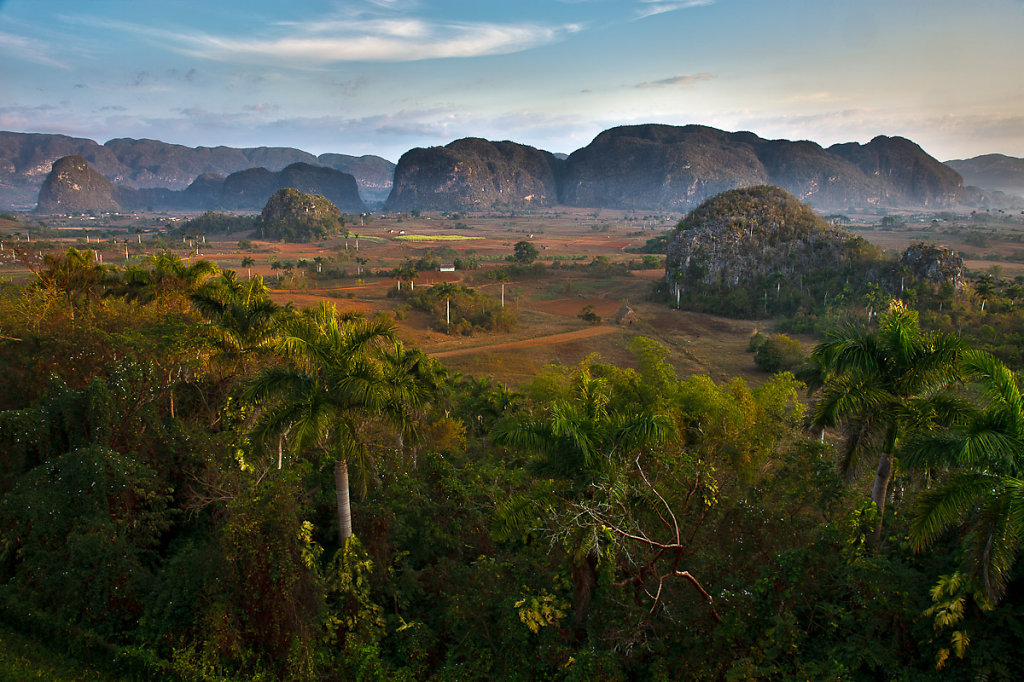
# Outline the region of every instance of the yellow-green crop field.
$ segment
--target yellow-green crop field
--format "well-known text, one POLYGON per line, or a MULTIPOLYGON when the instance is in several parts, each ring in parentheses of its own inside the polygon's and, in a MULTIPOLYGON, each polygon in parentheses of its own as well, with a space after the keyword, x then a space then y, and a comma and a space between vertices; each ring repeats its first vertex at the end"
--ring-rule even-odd
POLYGON ((408 234, 395 237, 396 240, 409 241, 464 241, 482 239, 482 237, 476 236, 454 235, 430 235, 408 234))

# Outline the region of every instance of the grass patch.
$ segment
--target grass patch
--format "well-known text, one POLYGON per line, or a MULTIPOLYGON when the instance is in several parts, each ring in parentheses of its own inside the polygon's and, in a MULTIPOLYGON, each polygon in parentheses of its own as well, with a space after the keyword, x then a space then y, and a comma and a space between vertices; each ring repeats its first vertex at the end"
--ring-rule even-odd
POLYGON ((396 240, 407 241, 462 241, 482 239, 482 237, 476 236, 452 235, 429 235, 407 234, 394 237, 396 240))

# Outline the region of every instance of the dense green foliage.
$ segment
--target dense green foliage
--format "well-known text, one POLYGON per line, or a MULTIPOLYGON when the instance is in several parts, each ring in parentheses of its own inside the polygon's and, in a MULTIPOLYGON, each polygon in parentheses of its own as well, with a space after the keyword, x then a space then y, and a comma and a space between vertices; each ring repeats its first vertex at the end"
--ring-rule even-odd
POLYGON ((36 644, 83 663, 79 678, 284 680, 1013 679, 1024 637, 1024 595, 1020 573, 1024 420, 1016 375, 986 353, 944 352, 943 338, 921 330, 912 312, 894 305, 866 327, 838 331, 816 350, 814 379, 825 387, 805 406, 805 385, 790 373, 777 373, 760 384, 675 374, 665 347, 643 336, 632 339, 630 368, 590 358, 573 367, 551 366, 518 392, 487 379, 459 377, 395 340, 389 324, 323 309, 301 312, 269 305, 263 285, 165 255, 129 272, 98 268, 85 251, 52 258, 32 286, 0 286, 0 363, 8 388, 0 397, 0 633, 2 674, 22 678, 36 644), (339 524, 338 466, 346 461, 352 537, 339 524), (805 431, 806 417, 835 426, 854 448, 835 449, 819 430, 805 431), (884 456, 893 462, 882 505, 868 493, 884 456), (870 465, 840 473, 845 453, 870 465))
POLYGON ((323 196, 304 193, 292 188, 284 188, 274 193, 263 208, 258 221, 259 235, 264 238, 294 242, 305 242, 323 239, 341 231, 343 223, 340 211, 334 204, 323 196))
POLYGON ((212 211, 208 211, 197 217, 186 221, 180 226, 180 232, 185 236, 207 234, 230 234, 236 232, 245 232, 253 230, 258 221, 257 216, 249 215, 231 215, 212 211))
POLYGON ((835 228, 783 190, 776 187, 762 186, 722 192, 694 209, 678 225, 667 246, 665 295, 684 308, 738 317, 771 317, 815 314, 861 295, 869 282, 884 281, 888 288, 894 265, 880 261, 880 251, 861 238, 835 228))

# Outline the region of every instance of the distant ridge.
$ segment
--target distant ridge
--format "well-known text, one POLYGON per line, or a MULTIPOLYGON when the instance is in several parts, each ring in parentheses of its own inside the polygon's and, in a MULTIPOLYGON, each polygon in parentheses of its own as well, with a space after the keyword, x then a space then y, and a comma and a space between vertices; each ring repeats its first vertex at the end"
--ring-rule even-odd
POLYGON ((818 208, 846 210, 852 207, 901 207, 944 208, 982 200, 981 192, 965 188, 959 175, 904 138, 879 136, 866 145, 851 143, 825 148, 810 141, 767 140, 749 132, 732 133, 701 125, 677 126, 648 124, 613 128, 600 133, 590 144, 563 159, 546 152, 512 142, 493 142, 472 138, 455 141, 443 147, 416 148, 403 155, 396 166, 394 187, 385 207, 391 210, 418 208, 449 210, 521 208, 559 204, 578 207, 685 211, 724 190, 761 185, 775 185, 818 208))
POLYGON ((355 157, 327 153, 320 158, 299 149, 276 147, 236 148, 228 147, 189 147, 148 139, 117 138, 100 145, 93 140, 52 134, 0 132, 0 207, 26 209, 34 207, 43 182, 56 160, 68 156, 80 156, 95 170, 117 185, 138 189, 183 190, 202 175, 218 175, 224 177, 236 172, 261 167, 276 173, 297 162, 333 168, 353 175, 360 190, 371 201, 382 201, 390 189, 390 177, 395 164, 385 159, 371 156, 355 157))
POLYGON ((359 195, 354 176, 334 169, 303 163, 293 163, 277 173, 259 167, 237 172, 226 177, 210 174, 202 175, 183 191, 154 188, 138 189, 116 185, 97 171, 81 156, 71 155, 57 160, 40 188, 36 212, 46 214, 60 213, 103 212, 144 209, 198 210, 225 209, 259 211, 277 191, 287 188, 324 197, 340 210, 352 212, 365 212, 366 207, 359 195))
POLYGON ((945 164, 960 174, 963 178, 965 183, 977 186, 988 191, 997 191, 1024 197, 1024 158, 1017 158, 999 154, 987 154, 967 159, 945 161, 945 164))
MULTIPOLYGON (((76 155, 122 190, 120 203, 204 209, 221 207, 256 208, 276 181, 270 176, 296 166, 305 181, 320 173, 321 179, 299 190, 320 191, 330 169, 353 175, 363 204, 386 202, 387 210, 515 210, 556 205, 684 212, 724 190, 767 184, 781 187, 817 209, 842 211, 859 208, 979 208, 1013 203, 998 190, 1024 195, 1024 160, 994 155, 944 165, 906 138, 878 136, 866 144, 844 143, 825 148, 811 141, 767 140, 749 132, 728 132, 706 126, 646 124, 611 128, 566 157, 514 142, 466 138, 440 147, 418 148, 405 152, 397 165, 379 157, 324 153, 317 157, 293 148, 186 147, 153 140, 113 139, 102 146, 91 140, 60 135, 0 132, 0 208, 30 209, 36 205, 43 182, 57 159, 76 155), (957 166, 970 174, 970 182, 994 193, 965 185, 957 166), (132 188, 140 193, 129 201, 132 188)), ((345 196, 331 198, 344 210, 363 210, 345 196)))

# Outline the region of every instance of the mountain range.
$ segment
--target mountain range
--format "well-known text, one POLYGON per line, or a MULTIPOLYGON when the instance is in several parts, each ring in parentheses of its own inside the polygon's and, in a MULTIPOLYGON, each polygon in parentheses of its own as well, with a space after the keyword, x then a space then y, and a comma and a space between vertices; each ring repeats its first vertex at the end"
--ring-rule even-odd
POLYGON ((492 142, 468 137, 441 147, 413 149, 403 155, 396 166, 393 190, 384 206, 388 210, 406 210, 413 207, 462 210, 561 205, 578 207, 686 211, 722 191, 740 187, 774 184, 818 208, 845 210, 851 207, 909 207, 938 208, 975 204, 986 199, 982 190, 964 187, 961 176, 905 138, 879 136, 866 144, 850 143, 824 148, 810 141, 767 140, 749 132, 728 132, 700 125, 676 126, 650 124, 612 128, 599 134, 589 145, 576 151, 563 160, 547 152, 511 142, 492 142))
MULTIPOLYGON (((93 169, 117 185, 143 190, 183 191, 204 175, 206 184, 217 175, 222 181, 235 172, 257 168, 277 173, 296 163, 330 168, 353 175, 363 201, 378 202, 386 198, 390 190, 394 164, 380 157, 324 153, 318 157, 298 149, 269 147, 247 148, 215 147, 188 147, 154 140, 114 139, 101 145, 93 140, 54 134, 0 132, 0 207, 29 210, 36 206, 39 192, 55 161, 66 156, 80 156, 93 169)), ((257 204, 260 209, 269 195, 257 204)), ((149 192, 158 198, 162 193, 149 192)))
MULTIPOLYGON (((765 184, 777 185, 820 210, 845 210, 858 207, 978 207, 1009 199, 999 193, 1024 194, 1024 160, 997 155, 941 163, 906 138, 879 136, 866 144, 846 143, 825 148, 811 141, 767 140, 749 132, 728 132, 701 125, 676 126, 649 124, 611 128, 599 134, 590 144, 565 157, 514 142, 464 138, 443 146, 411 149, 396 164, 379 157, 308 153, 294 148, 187 147, 153 140, 113 139, 101 145, 91 140, 60 135, 0 132, 0 208, 59 210, 75 209, 73 186, 98 188, 97 180, 70 183, 44 197, 39 194, 57 159, 74 156, 115 186, 81 202, 82 206, 111 199, 121 208, 258 209, 275 190, 286 185, 328 196, 344 211, 364 210, 364 202, 391 210, 496 210, 564 205, 581 207, 685 211, 723 190, 765 184), (359 195, 352 196, 346 174, 355 182, 359 195)), ((80 165, 77 160, 61 170, 66 181, 80 165)))

